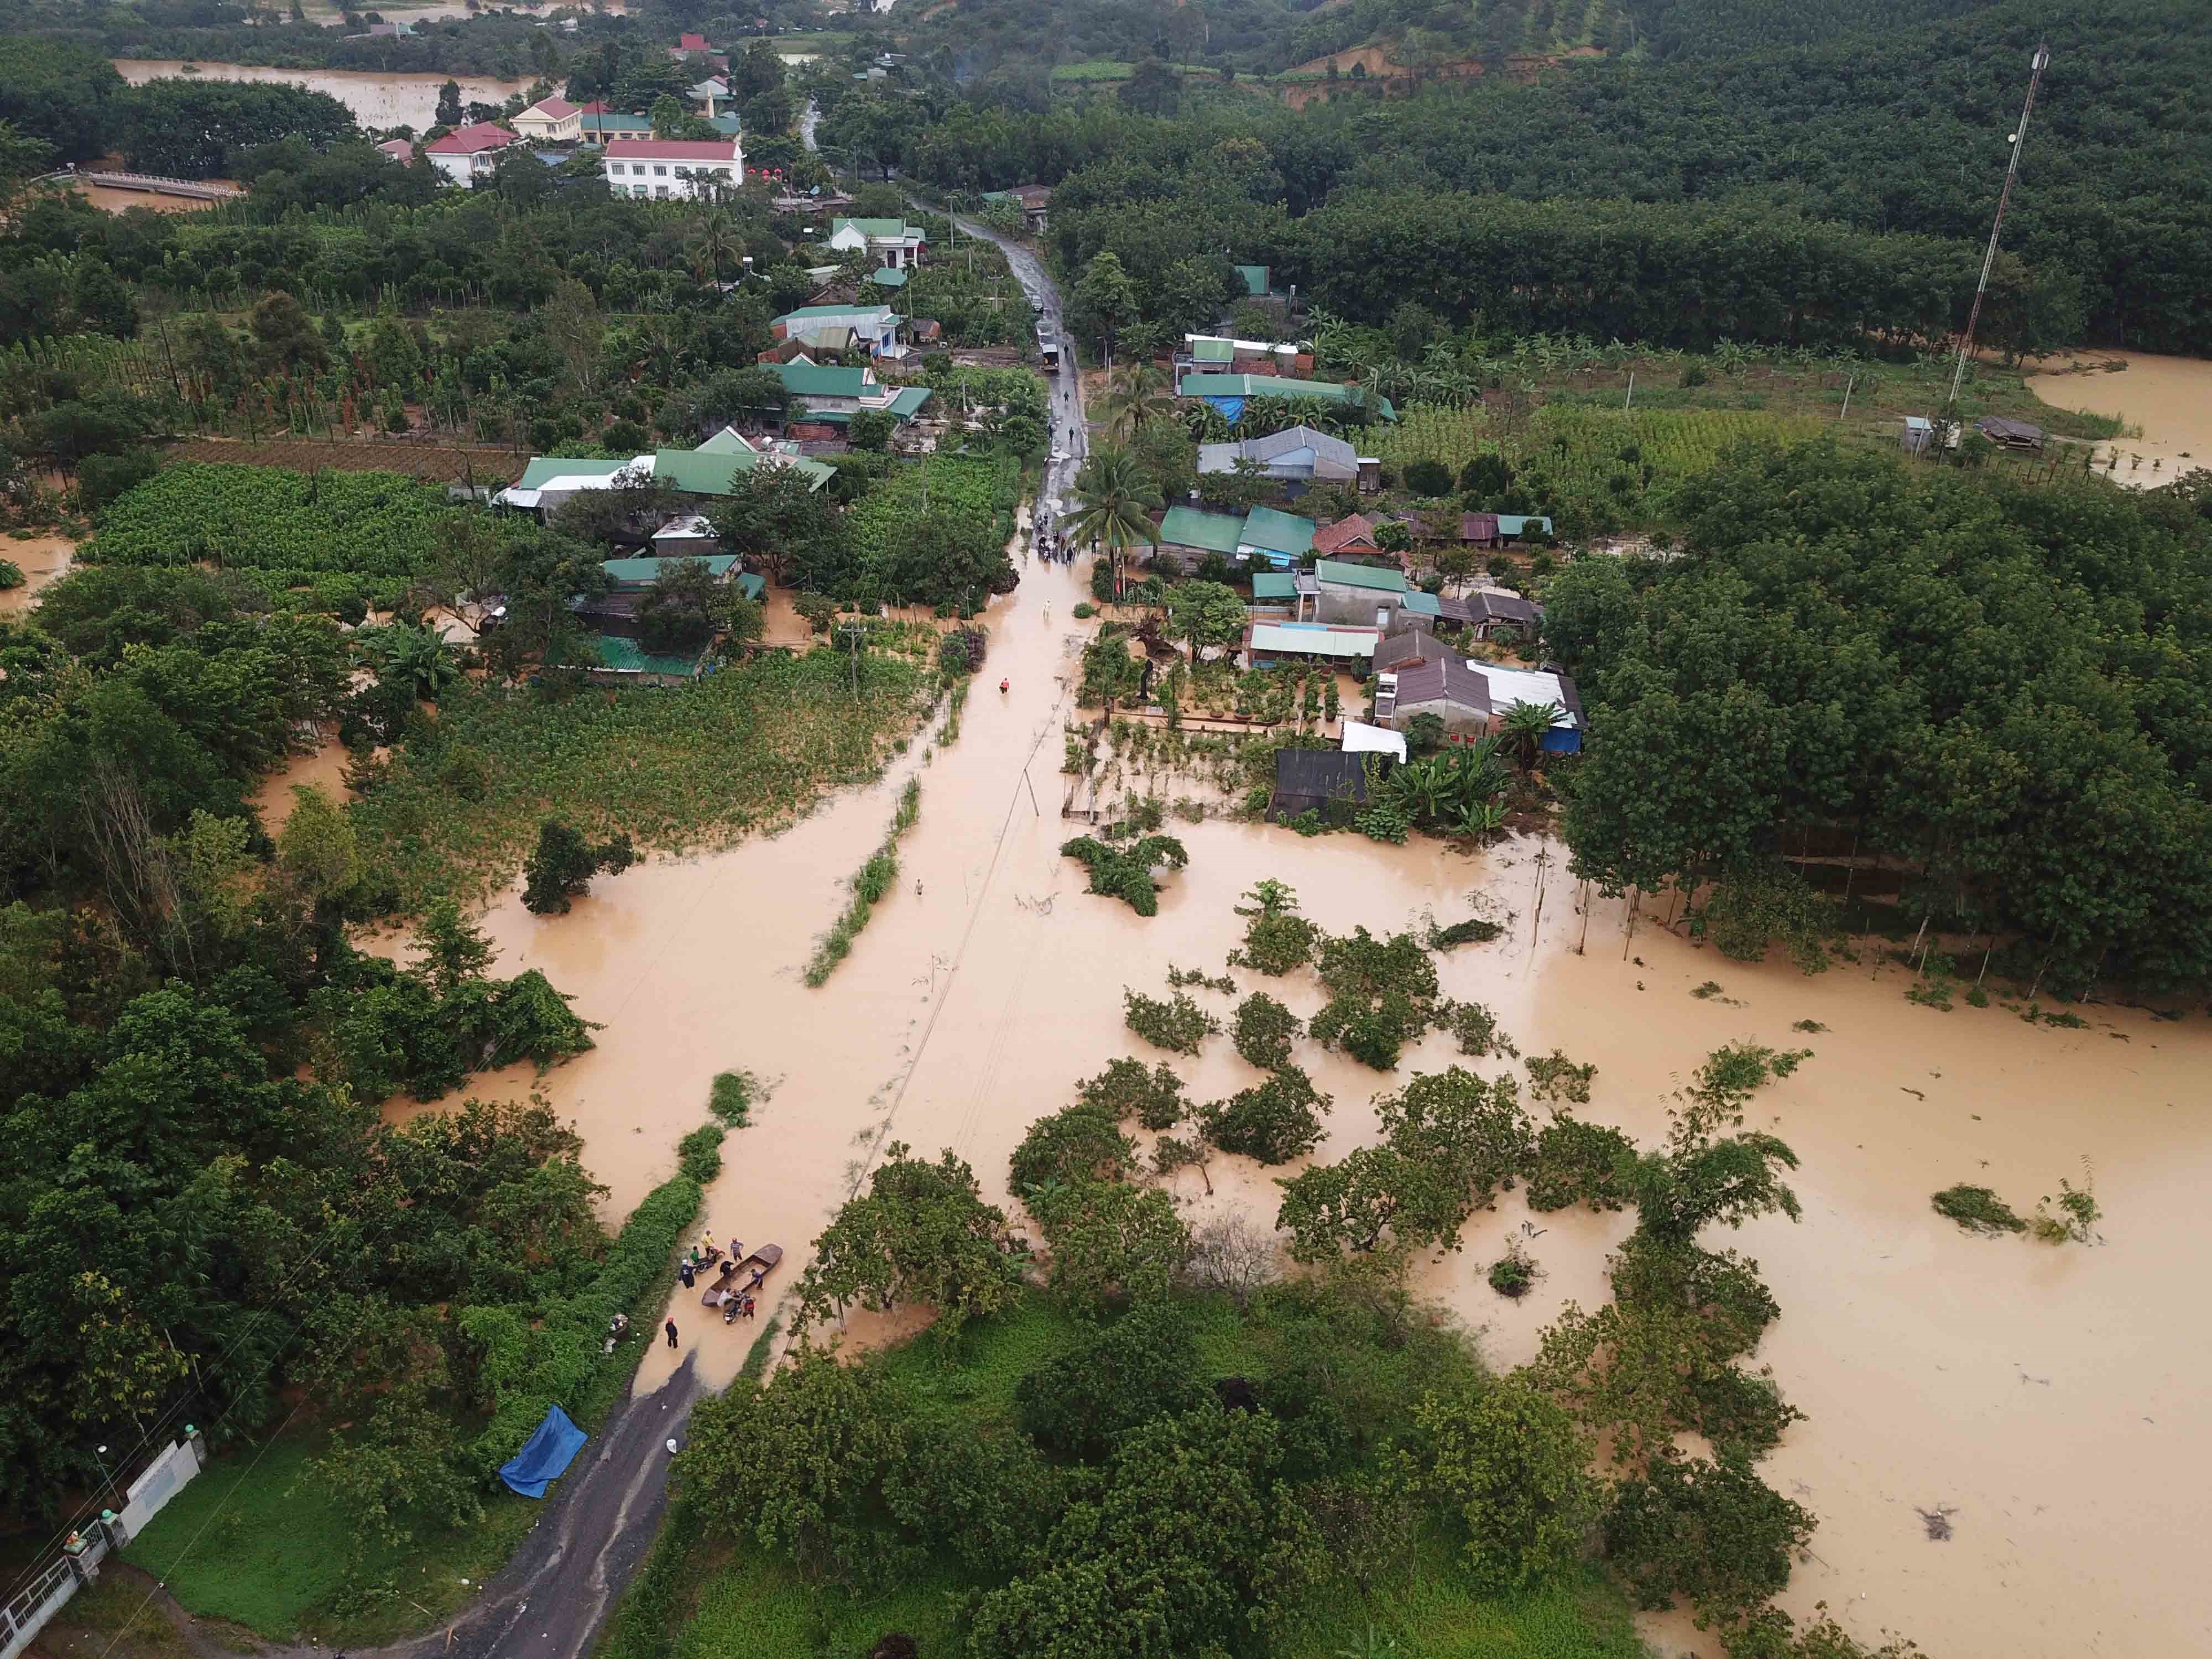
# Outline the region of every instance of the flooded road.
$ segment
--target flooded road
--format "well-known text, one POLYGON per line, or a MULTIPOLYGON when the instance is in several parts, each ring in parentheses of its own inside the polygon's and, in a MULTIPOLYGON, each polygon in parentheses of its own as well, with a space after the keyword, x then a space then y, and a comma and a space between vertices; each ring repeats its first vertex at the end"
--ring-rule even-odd
POLYGON ((2131 487, 2156 487, 2193 468, 2212 468, 2212 362, 2137 353, 2090 351, 2071 357, 2064 371, 2029 375, 2026 382, 2037 397, 2055 407, 2113 416, 2141 428, 2142 436, 2095 442, 2094 471, 2131 487), (2116 373, 2107 366, 2125 365, 2116 373), (2117 454, 2118 468, 2108 465, 2117 454))
MULTIPOLYGON (((361 125, 383 128, 405 125, 422 131, 434 124, 440 90, 449 77, 459 82, 462 100, 498 104, 530 84, 525 81, 505 82, 482 76, 450 76, 434 73, 392 73, 363 70, 300 70, 195 61, 198 74, 185 78, 244 81, 295 84, 329 94, 346 105, 361 125)), ((116 58, 113 64, 128 83, 138 86, 155 78, 180 76, 185 61, 116 58)))
MULTIPOLYGON (((1823 1521, 1786 1603, 1800 1613, 1823 1598, 1862 1636, 1890 1626, 1938 1653, 2137 1654, 2212 1650, 2212 1632, 2191 1570, 2201 1488, 2174 1472, 2205 1463, 2212 1339, 2190 1310, 2212 1269, 2212 1234, 2196 1218, 2212 1168, 2200 1088, 2212 1050, 2203 1024, 2097 1008, 2086 1031, 2029 1027, 2001 1008, 1943 1014, 1906 1003, 1899 974, 1744 968, 1643 923, 1624 961, 1618 902, 1600 901, 1582 957, 1574 890, 1553 863, 1535 939, 1536 847, 1524 841, 1478 856, 1425 841, 1400 848, 1221 823, 1171 826, 1192 855, 1151 921, 1084 890, 1081 869, 1060 855, 1060 732, 1076 650, 1077 574, 1036 564, 990 614, 993 647, 954 748, 903 757, 877 786, 838 798, 784 836, 697 860, 651 863, 603 884, 567 918, 532 918, 509 892, 486 918, 506 975, 541 967, 602 1030, 598 1048, 538 1085, 585 1135, 586 1164, 611 1188, 611 1220, 673 1170, 675 1139, 701 1121, 714 1073, 746 1068, 773 1085, 751 1127, 732 1136, 706 1213, 716 1237, 785 1246, 781 1291, 803 1271, 809 1243, 892 1139, 967 1158, 994 1201, 1007 1204, 1006 1158, 1030 1121, 1072 1099, 1072 1084, 1139 1046, 1121 1024, 1123 986, 1159 993, 1168 964, 1218 971, 1242 930, 1231 904, 1261 875, 1291 882, 1310 915, 1334 931, 1464 918, 1480 900, 1510 934, 1440 959, 1446 993, 1486 1002, 1528 1053, 1562 1048, 1600 1067, 1589 1116, 1655 1139, 1669 1091, 1717 1045, 1743 1037, 1814 1054, 1753 1111, 1798 1150, 1803 1223, 1771 1220, 1711 1241, 1753 1255, 1785 1310, 1759 1356, 1811 1420, 1793 1429, 1765 1473, 1823 1521), (1972 1239, 1929 1212, 1928 1194, 1960 1180, 1993 1186, 2025 1212, 2088 1160, 2106 1217, 2097 1249, 1972 1239), (798 975, 912 772, 922 779, 921 819, 902 843, 900 879, 827 987, 809 992, 798 975), (1930 1542, 1918 1510, 1948 1511, 1953 1540, 1930 1542)), ((1468 1225, 1464 1252, 1421 1269, 1418 1285, 1479 1328, 1493 1364, 1521 1363, 1564 1302, 1604 1298, 1603 1262, 1626 1218, 1528 1214, 1513 1194, 1468 1225), (1482 1275, 1525 1218, 1544 1279, 1521 1305, 1498 1299, 1482 1275)), ((1302 1056, 1334 1103, 1324 1158, 1374 1138, 1373 1095, 1459 1057, 1434 1036, 1390 1079, 1309 1048, 1302 1056)), ((1274 1173, 1219 1159, 1210 1200, 1196 1170, 1176 1178, 1194 1224, 1234 1209, 1271 1224, 1274 1173)), ((757 1328, 727 1328, 683 1292, 671 1310, 708 1382, 732 1377, 757 1328)), ((1201 1101, 1255 1080, 1222 1036, 1181 1070, 1201 1101)), ((1310 1015, 1316 988, 1246 976, 1310 1015)), ((640 1377, 649 1389, 682 1355, 656 1346, 640 1377)), ((476 1094, 527 1091, 524 1071, 477 1081, 476 1094)), ((1672 1649, 1696 1635, 1671 1620, 1654 1631, 1672 1649)))

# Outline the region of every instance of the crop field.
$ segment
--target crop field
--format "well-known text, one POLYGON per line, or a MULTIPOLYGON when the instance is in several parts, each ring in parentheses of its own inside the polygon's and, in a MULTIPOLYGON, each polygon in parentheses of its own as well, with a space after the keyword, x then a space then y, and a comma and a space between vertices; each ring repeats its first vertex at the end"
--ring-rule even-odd
POLYGON ((440 526, 448 510, 441 492, 397 473, 334 470, 303 473, 283 468, 187 462, 166 469, 105 509, 83 556, 86 561, 143 566, 174 566, 197 562, 277 574, 293 584, 317 574, 343 572, 376 577, 406 578, 426 568, 434 554, 440 526))
POLYGON ((1480 406, 1415 405, 1405 410, 1399 424, 1386 434, 1378 451, 1386 463, 1401 467, 1427 459, 1458 471, 1487 443, 1514 461, 1540 458, 1582 471, 1608 465, 1623 448, 1633 446, 1660 476, 1676 479, 1708 468, 1728 447, 1742 441, 1765 440, 1790 444, 1809 441, 1834 429, 1834 424, 1814 416, 1757 411, 1703 410, 1604 410, 1584 404, 1552 404, 1536 409, 1519 430, 1508 432, 1498 419, 1480 406))
POLYGON ((214 439, 189 439, 171 443, 160 453, 166 465, 189 461, 215 464, 240 464, 307 472, 322 470, 388 472, 427 482, 504 485, 519 479, 529 457, 526 453, 502 447, 436 446, 408 442, 332 442, 285 439, 256 442, 214 439))
POLYGON ((559 801, 563 817, 594 836, 625 831, 643 848, 669 852, 725 847, 755 831, 781 827, 825 789, 874 776, 894 738, 903 735, 925 707, 929 672, 909 659, 872 652, 863 658, 857 699, 848 689, 849 663, 827 651, 799 658, 770 652, 678 690, 588 691, 564 698, 466 683, 445 692, 432 739, 409 743, 386 780, 350 809, 365 860, 388 879, 407 913, 441 890, 467 900, 496 889, 519 867, 550 801, 559 801), (484 785, 473 799, 459 797, 446 780, 462 755, 484 785))

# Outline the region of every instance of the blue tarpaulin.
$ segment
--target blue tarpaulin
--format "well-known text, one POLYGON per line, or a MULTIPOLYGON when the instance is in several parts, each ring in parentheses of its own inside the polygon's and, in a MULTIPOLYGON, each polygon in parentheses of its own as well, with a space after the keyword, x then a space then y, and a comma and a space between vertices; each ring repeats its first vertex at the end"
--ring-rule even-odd
POLYGON ((528 1498, 542 1498, 550 1482, 562 1475, 587 1437, 557 1405, 550 1407, 546 1416, 514 1459, 500 1468, 499 1475, 514 1492, 528 1498))

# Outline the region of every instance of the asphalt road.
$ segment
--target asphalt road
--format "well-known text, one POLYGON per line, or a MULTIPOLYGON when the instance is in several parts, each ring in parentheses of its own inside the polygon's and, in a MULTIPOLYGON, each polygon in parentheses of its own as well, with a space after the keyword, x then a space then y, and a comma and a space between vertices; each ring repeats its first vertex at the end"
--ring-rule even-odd
POLYGON ((589 1440, 514 1558, 488 1584, 484 1596, 453 1628, 389 1652, 416 1659, 434 1654, 457 1659, 582 1659, 590 1653, 614 1605, 653 1543, 665 1509, 671 1462, 665 1442, 673 1437, 681 1445, 699 1389, 691 1356, 658 1391, 630 1401, 589 1440))

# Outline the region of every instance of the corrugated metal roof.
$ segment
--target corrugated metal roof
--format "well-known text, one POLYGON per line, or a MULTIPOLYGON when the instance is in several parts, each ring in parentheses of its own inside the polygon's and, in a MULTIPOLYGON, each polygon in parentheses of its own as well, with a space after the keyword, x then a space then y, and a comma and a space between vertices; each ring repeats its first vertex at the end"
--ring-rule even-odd
POLYGON ((888 407, 890 413, 902 420, 910 419, 932 398, 933 392, 929 387, 903 387, 893 396, 888 407))
POLYGON ((905 270, 887 266, 880 266, 869 274, 868 280, 872 285, 892 289, 904 288, 908 280, 908 276, 905 270))
POLYGON ((1316 563, 1314 573, 1321 582, 1375 591, 1402 593, 1407 591, 1408 585, 1403 574, 1397 570, 1322 559, 1316 563))
POLYGON ((1319 655, 1346 660, 1373 655, 1377 636, 1373 629, 1340 629, 1283 623, 1260 623, 1253 625, 1249 644, 1253 653, 1319 655))
POLYGON ((554 456, 533 458, 527 465, 515 488, 536 489, 544 488, 550 480, 562 477, 611 477, 614 473, 635 465, 635 458, 615 459, 585 459, 554 456))
POLYGON ((1234 555, 1242 536, 1245 521, 1236 517, 1181 506, 1169 509, 1160 527, 1161 541, 1165 544, 1234 555))
POLYGON ((1263 507, 1253 508, 1244 522, 1240 544, 1297 557, 1311 549, 1316 526, 1311 520, 1263 507))
POLYGON ((1381 726, 1347 719, 1342 722, 1340 748, 1342 752, 1354 754, 1371 752, 1388 754, 1402 762, 1408 757, 1405 734, 1381 726))
POLYGON ((1194 361, 1200 362, 1228 362, 1233 361, 1235 349, 1229 339, 1203 339, 1195 343, 1192 352, 1194 361))
POLYGON ((751 452, 690 452, 665 449, 655 453, 653 478, 685 495, 727 495, 734 476, 766 463, 795 467, 810 480, 810 488, 817 489, 832 476, 833 470, 819 462, 797 458, 761 455, 751 452))
POLYGON ((706 565, 710 574, 719 579, 727 574, 738 562, 735 555, 718 555, 702 557, 681 556, 633 557, 602 561, 601 568, 617 584, 649 585, 657 580, 664 565, 679 562, 699 562, 706 565))
POLYGON ((799 396, 862 398, 877 386, 872 373, 864 368, 845 368, 804 363, 786 363, 772 365, 789 392, 799 396))
POLYGON ((1437 597, 1416 590, 1407 590, 1401 598, 1401 608, 1410 613, 1429 617, 1441 617, 1441 605, 1437 597))
POLYGON ((1297 592, 1297 578, 1293 572, 1264 572, 1255 574, 1252 580, 1255 601, 1294 599, 1297 592))

